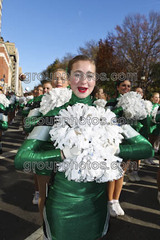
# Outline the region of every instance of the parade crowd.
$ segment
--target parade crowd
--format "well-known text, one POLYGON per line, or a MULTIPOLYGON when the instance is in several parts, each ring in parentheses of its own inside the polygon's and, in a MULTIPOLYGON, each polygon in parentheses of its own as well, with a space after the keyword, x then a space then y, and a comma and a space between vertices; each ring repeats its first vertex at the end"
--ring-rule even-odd
MULTIPOLYGON (((117 80, 115 87, 116 93, 113 98, 100 87, 96 86, 96 63, 85 55, 78 55, 69 61, 67 70, 59 68, 54 71, 50 80, 44 80, 31 91, 26 91, 23 96, 17 96, 12 92, 3 93, 3 88, 0 88, 0 154, 4 153, 1 142, 4 132, 7 131, 8 125, 12 123, 17 112, 22 115, 23 132, 25 139, 18 151, 15 158, 15 168, 19 170, 29 170, 33 175, 35 190, 33 204, 38 204, 40 215, 43 221, 44 239, 53 240, 99 240, 107 236, 110 216, 115 217, 125 214, 119 202, 124 180, 124 173, 132 182, 141 180, 138 171, 142 160, 146 164, 155 164, 155 156, 159 156, 160 134, 160 99, 158 91, 151 93, 151 99, 145 99, 143 89, 138 86, 132 89, 132 81, 129 79, 117 80)), ((160 205, 160 164, 157 174, 157 200, 160 205)))

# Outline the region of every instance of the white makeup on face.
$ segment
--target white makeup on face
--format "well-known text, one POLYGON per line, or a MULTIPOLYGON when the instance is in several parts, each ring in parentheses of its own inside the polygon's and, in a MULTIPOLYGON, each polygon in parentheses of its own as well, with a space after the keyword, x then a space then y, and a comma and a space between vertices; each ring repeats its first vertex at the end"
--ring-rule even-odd
POLYGON ((96 69, 95 65, 91 62, 87 60, 79 60, 73 64, 70 76, 70 85, 72 90, 77 97, 81 98, 85 98, 90 95, 94 88, 95 87, 96 79, 95 80, 96 69))

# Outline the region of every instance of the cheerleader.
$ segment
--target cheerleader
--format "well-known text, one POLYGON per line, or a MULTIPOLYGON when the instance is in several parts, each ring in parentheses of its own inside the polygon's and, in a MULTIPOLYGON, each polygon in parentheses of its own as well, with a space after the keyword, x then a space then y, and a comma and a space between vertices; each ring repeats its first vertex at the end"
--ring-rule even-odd
POLYGON ((43 126, 37 126, 30 134, 19 150, 15 158, 15 167, 18 169, 34 168, 35 164, 42 163, 43 167, 43 172, 48 169, 47 163, 52 163, 59 161, 59 167, 54 179, 54 183, 50 187, 44 211, 44 217, 46 225, 48 239, 53 240, 85 240, 95 240, 100 239, 106 234, 108 226, 108 214, 106 206, 107 197, 106 190, 106 181, 119 177, 123 174, 118 163, 122 159, 131 159, 152 156, 152 148, 151 144, 128 125, 124 125, 122 128, 111 123, 114 115, 111 111, 103 108, 94 107, 90 95, 95 86, 96 67, 94 61, 85 56, 81 55, 72 59, 69 63, 68 68, 69 80, 71 88, 73 92, 69 101, 65 104, 52 110, 45 115, 43 119, 43 126), (116 163, 115 168, 111 167, 102 169, 93 167, 84 168, 80 167, 78 161, 83 159, 82 163, 87 163, 88 158, 93 163, 101 163, 104 167, 106 162, 116 163), (44 151, 44 144, 49 138, 49 132, 56 148, 44 151), (58 114, 62 121, 54 124, 50 132, 51 126, 45 125, 46 118, 53 121, 58 114), (85 115, 92 121, 97 119, 100 114, 100 124, 92 124, 84 125, 85 115), (73 120, 75 116, 82 122, 74 127, 67 120, 67 115, 69 120, 73 120), (102 124, 103 115, 106 117, 107 124, 102 124), (125 137, 125 143, 119 145, 123 137, 125 137), (75 168, 71 165, 73 163, 77 164, 75 168))
POLYGON ((31 132, 35 124, 35 120, 36 122, 38 116, 40 116, 39 109, 40 105, 43 95, 43 87, 42 85, 38 85, 34 90, 34 98, 30 99, 29 100, 25 108, 23 109, 22 114, 23 120, 23 124, 24 132, 27 134, 31 132), (34 122, 33 120, 34 118, 34 122))
MULTIPOLYGON (((43 98, 42 99, 41 105, 39 110, 41 114, 41 115, 45 114, 50 110, 57 106, 62 105, 68 100, 67 96, 66 97, 59 105, 59 102, 61 102, 56 100, 60 100, 62 93, 67 95, 67 91, 66 88, 64 91, 62 90, 68 86, 67 72, 63 69, 59 68, 53 72, 52 77, 52 82, 50 81, 44 81, 42 82, 44 94, 45 94, 43 98), (60 95, 58 98, 57 94, 60 95)), ((36 174, 37 172, 37 177, 39 189, 39 201, 38 203, 40 214, 43 220, 43 210, 46 198, 46 196, 48 185, 50 180, 50 176, 51 172, 50 171, 46 172, 38 171, 37 169, 36 174)))
POLYGON ((3 91, 1 87, 0 89, 0 154, 2 154, 2 142, 1 144, 2 131, 4 131, 8 129, 8 107, 9 109, 10 102, 3 93, 3 91))
MULTIPOLYGON (((111 216, 115 217, 119 215, 123 215, 125 214, 124 211, 120 205, 119 200, 123 184, 123 177, 124 179, 123 175, 120 179, 111 181, 112 182, 108 182, 108 205, 109 211, 111 216)), ((117 81, 116 85, 117 89, 117 97, 115 98, 110 99, 106 105, 106 108, 108 108, 115 112, 115 113, 117 116, 118 117, 122 117, 123 113, 123 109, 120 107, 121 108, 116 108, 117 102, 118 104, 118 98, 120 97, 120 93, 122 95, 126 93, 130 92, 131 88, 131 83, 129 80, 125 80, 123 81, 117 81)))

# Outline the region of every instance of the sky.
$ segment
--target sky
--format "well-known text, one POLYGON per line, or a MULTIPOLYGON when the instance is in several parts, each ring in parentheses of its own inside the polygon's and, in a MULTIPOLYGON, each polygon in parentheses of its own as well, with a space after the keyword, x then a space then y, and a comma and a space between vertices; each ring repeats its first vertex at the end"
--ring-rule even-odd
POLYGON ((27 73, 27 76, 30 76, 30 83, 26 84, 23 83, 23 88, 29 87, 31 89, 40 83, 39 81, 42 71, 46 69, 57 58, 61 60, 67 53, 78 54, 77 50, 81 47, 84 47, 86 42, 93 40, 97 42, 101 39, 106 39, 108 32, 114 32, 116 25, 122 25, 125 17, 131 15, 139 13, 148 16, 149 12, 152 11, 160 12, 160 0, 136 0, 132 1, 126 0, 76 0, 7 0, 3 0, 1 35, 5 41, 14 42, 19 53, 19 58, 23 73, 27 73))

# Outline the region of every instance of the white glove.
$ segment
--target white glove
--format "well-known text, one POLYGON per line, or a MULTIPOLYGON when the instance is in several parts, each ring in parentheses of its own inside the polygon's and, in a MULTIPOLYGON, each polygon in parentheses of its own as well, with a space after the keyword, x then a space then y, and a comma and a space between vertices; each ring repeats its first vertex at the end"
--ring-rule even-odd
POLYGON ((31 117, 36 116, 34 117, 39 116, 40 116, 40 114, 39 109, 41 108, 37 108, 30 110, 30 111, 27 117, 31 117))
POLYGON ((63 154, 65 158, 72 158, 78 156, 81 152, 81 150, 77 147, 70 148, 66 147, 63 149, 63 154))
POLYGON ((124 124, 126 125, 122 125, 123 132, 126 138, 132 138, 140 134, 128 124, 124 124))

